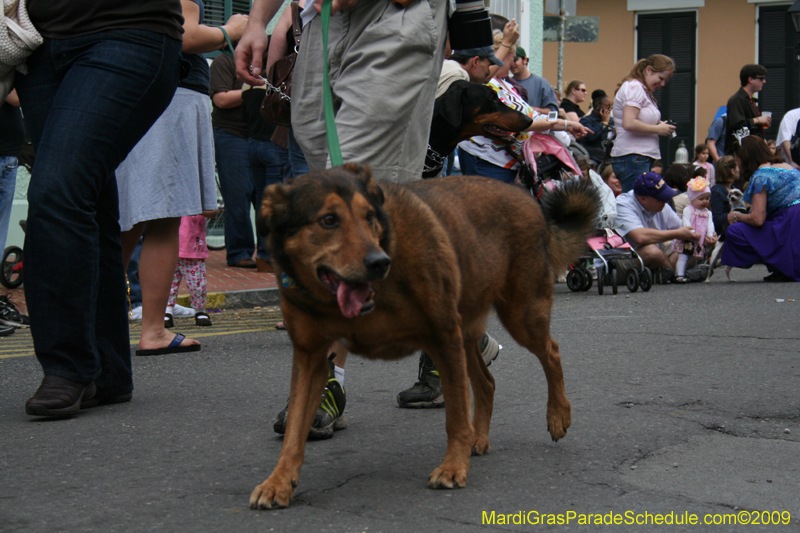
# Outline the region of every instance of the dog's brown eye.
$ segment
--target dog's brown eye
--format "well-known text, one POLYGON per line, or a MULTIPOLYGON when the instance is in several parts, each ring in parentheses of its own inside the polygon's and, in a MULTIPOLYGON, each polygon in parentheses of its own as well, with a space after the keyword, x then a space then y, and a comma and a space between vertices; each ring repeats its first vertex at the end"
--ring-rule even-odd
POLYGON ((321 226, 327 229, 337 228, 338 224, 338 219, 334 214, 330 214, 322 217, 318 221, 321 226))
POLYGON ((366 216, 366 221, 370 224, 372 224, 374 222, 375 218, 375 212, 373 211, 369 211, 366 216))

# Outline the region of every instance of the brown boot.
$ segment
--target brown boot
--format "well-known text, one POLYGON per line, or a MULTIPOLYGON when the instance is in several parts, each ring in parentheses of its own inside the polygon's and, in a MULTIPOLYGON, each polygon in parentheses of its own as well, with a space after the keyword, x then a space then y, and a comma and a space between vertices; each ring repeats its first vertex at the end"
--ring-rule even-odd
POLYGON ((82 400, 89 400, 95 396, 96 390, 94 383, 84 383, 73 381, 56 375, 45 375, 40 386, 34 395, 25 404, 26 413, 32 416, 67 417, 75 415, 80 409, 82 400))

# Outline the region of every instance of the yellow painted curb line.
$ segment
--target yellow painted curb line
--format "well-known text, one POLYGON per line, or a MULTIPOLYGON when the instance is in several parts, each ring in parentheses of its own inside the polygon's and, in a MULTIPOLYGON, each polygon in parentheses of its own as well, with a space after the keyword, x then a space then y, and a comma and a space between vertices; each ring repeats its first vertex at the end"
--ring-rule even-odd
MULTIPOLYGON (((219 292, 207 294, 207 307, 214 309, 224 309, 226 297, 225 293, 219 292)), ((182 295, 177 298, 177 303, 182 306, 191 308, 191 299, 189 295, 182 295)))

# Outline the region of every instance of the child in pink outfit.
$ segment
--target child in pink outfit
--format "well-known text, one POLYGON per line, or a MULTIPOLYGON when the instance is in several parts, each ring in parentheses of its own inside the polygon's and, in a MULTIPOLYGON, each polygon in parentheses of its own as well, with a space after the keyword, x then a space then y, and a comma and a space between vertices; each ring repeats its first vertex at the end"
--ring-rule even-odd
POLYGON ((706 169, 709 187, 713 187, 715 184, 715 169, 713 163, 709 161, 709 148, 704 142, 695 147, 695 154, 693 164, 696 167, 702 168, 706 169))
POLYGON ((689 280, 685 277, 688 261, 693 256, 699 259, 704 257, 704 245, 707 237, 716 237, 712 214, 708 208, 711 194, 707 179, 702 177, 695 177, 687 183, 687 192, 690 203, 684 208, 682 220, 684 226, 691 226, 699 236, 698 241, 690 241, 674 240, 673 251, 678 252, 680 255, 677 262, 675 283, 685 283, 689 280))
POLYGON ((205 213, 201 215, 187 216, 182 217, 179 232, 179 259, 175 270, 166 311, 165 321, 170 328, 173 324, 172 315, 181 279, 185 279, 190 295, 191 305, 195 313, 195 321, 197 326, 211 326, 212 323, 206 309, 207 301, 207 290, 205 260, 208 256, 208 250, 206 242, 206 219, 208 215, 213 216, 213 212, 205 213))

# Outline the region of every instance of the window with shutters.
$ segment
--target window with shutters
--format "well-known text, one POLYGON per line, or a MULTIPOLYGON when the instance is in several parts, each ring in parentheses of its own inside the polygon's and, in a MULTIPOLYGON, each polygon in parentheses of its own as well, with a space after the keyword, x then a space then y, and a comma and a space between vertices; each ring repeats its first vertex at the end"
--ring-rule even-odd
POLYGON ((221 26, 234 14, 249 14, 251 6, 251 0, 204 0, 205 16, 205 24, 211 26, 221 26))
POLYGON ((676 123, 676 137, 660 137, 660 143, 662 159, 665 165, 671 164, 681 140, 691 153, 695 144, 696 47, 696 11, 654 14, 640 14, 637 18, 637 59, 646 58, 654 54, 663 54, 672 58, 676 65, 676 70, 667 85, 655 94, 662 116, 662 120, 671 120, 676 123))
MULTIPOLYGON (((249 14, 251 7, 251 0, 204 0, 204 24, 210 26, 221 26, 234 14, 249 14)), ((221 52, 218 51, 205 54, 207 58, 214 58, 221 52)))
POLYGON ((760 6, 758 14, 758 63, 768 69, 767 82, 759 95, 759 108, 763 111, 771 111, 773 115, 772 127, 765 132, 768 139, 777 139, 779 126, 785 112, 794 108, 800 107, 800 88, 796 44, 797 35, 790 17, 787 12, 789 4, 776 6, 760 6))

